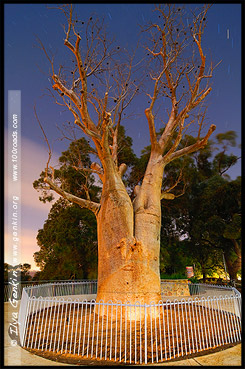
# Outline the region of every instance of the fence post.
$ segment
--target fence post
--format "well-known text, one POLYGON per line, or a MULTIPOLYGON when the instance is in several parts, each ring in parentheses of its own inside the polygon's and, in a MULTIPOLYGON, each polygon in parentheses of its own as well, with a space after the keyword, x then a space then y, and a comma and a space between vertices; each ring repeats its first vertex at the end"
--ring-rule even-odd
POLYGON ((20 341, 20 345, 23 346, 26 326, 27 313, 29 301, 29 297, 24 288, 23 287, 21 300, 20 307, 18 317, 19 335, 20 341))
POLYGON ((146 302, 144 307, 145 323, 145 364, 147 364, 147 309, 146 302))

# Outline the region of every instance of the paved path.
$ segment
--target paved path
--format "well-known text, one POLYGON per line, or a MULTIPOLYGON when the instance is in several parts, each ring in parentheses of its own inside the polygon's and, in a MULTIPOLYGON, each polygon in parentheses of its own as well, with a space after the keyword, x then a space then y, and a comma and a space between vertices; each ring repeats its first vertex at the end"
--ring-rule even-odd
MULTIPOLYGON (((4 365, 7 366, 72 366, 74 365, 51 361, 35 355, 21 348, 18 344, 14 346, 15 341, 13 313, 19 310, 13 308, 7 301, 4 305, 4 365), (12 334, 10 329, 10 328, 12 328, 12 334)), ((190 359, 184 360, 153 364, 155 366, 194 366, 241 366, 241 344, 239 344, 234 347, 215 353, 190 359)), ((133 365, 137 367, 141 365, 133 365)))

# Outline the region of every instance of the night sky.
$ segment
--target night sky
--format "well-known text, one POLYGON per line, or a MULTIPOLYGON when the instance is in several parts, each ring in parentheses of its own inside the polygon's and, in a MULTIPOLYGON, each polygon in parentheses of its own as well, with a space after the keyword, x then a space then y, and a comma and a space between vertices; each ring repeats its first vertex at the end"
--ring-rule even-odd
MULTIPOLYGON (((56 139, 61 136, 56 126, 73 118, 70 113, 63 110, 48 97, 46 90, 50 86, 49 75, 50 66, 42 51, 37 46, 36 36, 38 36, 47 49, 55 53, 55 58, 58 62, 70 57, 71 52, 63 45, 65 35, 62 26, 65 22, 63 15, 57 10, 48 8, 43 4, 4 4, 4 52, 5 102, 5 126, 7 130, 7 98, 8 90, 21 90, 22 102, 21 126, 22 138, 22 248, 22 262, 29 262, 34 270, 33 252, 38 251, 35 239, 38 229, 42 227, 50 208, 49 204, 45 205, 38 200, 38 194, 32 187, 33 181, 38 178, 45 165, 48 156, 46 145, 35 117, 33 108, 35 103, 39 118, 53 147, 53 165, 61 153, 68 147, 68 143, 56 139)), ((237 143, 241 141, 241 4, 214 4, 208 12, 207 26, 205 30, 203 46, 207 57, 211 56, 214 63, 222 61, 214 72, 212 82, 212 91, 209 98, 208 116, 210 124, 215 124, 217 128, 214 134, 231 130, 235 130, 238 136, 237 143)), ((116 42, 121 47, 133 50, 136 46, 140 30, 139 25, 155 19, 154 6, 150 4, 76 4, 75 9, 79 18, 85 21, 94 13, 104 17, 110 36, 115 38, 116 42)), ((131 122, 125 122, 126 133, 133 138, 135 152, 139 155, 142 149, 149 144, 148 126, 144 113, 145 105, 140 106, 139 99, 136 105, 132 107, 139 116, 131 122)), ((228 172, 231 178, 236 178, 241 172, 241 161, 228 172)), ((235 155, 240 156, 240 149, 232 149, 235 155)), ((8 263, 8 251, 5 256, 8 263)))

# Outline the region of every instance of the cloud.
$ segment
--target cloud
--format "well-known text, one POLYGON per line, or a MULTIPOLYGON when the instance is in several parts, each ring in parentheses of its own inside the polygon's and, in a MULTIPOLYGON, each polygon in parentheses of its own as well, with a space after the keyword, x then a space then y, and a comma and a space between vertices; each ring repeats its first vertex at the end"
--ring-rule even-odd
MULTIPOLYGON (((39 200, 39 194, 33 187, 34 180, 38 179, 41 172, 44 168, 48 157, 47 148, 43 145, 38 144, 22 136, 21 139, 21 200, 20 204, 21 214, 19 221, 21 224, 21 245, 18 257, 20 263, 27 263, 31 264, 33 268, 37 269, 33 257, 33 253, 39 250, 36 239, 38 229, 42 228, 45 220, 47 219, 52 203, 47 203, 45 204, 39 200)), ((5 262, 6 262, 11 264, 12 252, 11 250, 12 244, 7 240, 11 240, 8 235, 12 235, 13 229, 7 218, 8 214, 8 204, 12 203, 11 193, 8 189, 8 185, 12 183, 11 172, 7 167, 8 153, 6 149, 5 154, 5 174, 4 176, 5 188, 5 262)), ((59 154, 54 153, 52 156, 52 160, 51 165, 55 166, 58 161, 59 154)), ((5 141, 8 135, 5 132, 5 141)), ((59 197, 58 195, 54 194, 55 198, 59 197)), ((4 148, 8 148, 6 144, 4 148)))
MULTIPOLYGON (((41 212, 48 213, 52 204, 48 203, 45 204, 39 201, 39 194, 33 187, 33 182, 39 178, 40 173, 44 170, 48 157, 47 148, 44 146, 36 143, 22 136, 21 141, 21 205, 26 206, 36 211, 37 210, 41 212)), ((10 177, 12 171, 8 170, 5 174, 5 189, 8 190, 8 182, 12 180, 10 177)), ((58 161, 58 155, 54 153, 52 156, 52 160, 51 164, 55 165, 58 161)), ((5 200, 10 200, 11 194, 5 191, 5 200)), ((7 154, 5 157, 7 161, 7 154)))
MULTIPOLYGON (((32 269, 37 269, 33 256, 34 252, 39 251, 39 247, 37 245, 36 237, 39 229, 43 228, 43 224, 48 217, 49 211, 54 202, 45 204, 38 199, 40 195, 33 187, 33 182, 39 178, 40 173, 44 170, 48 157, 47 147, 36 143, 22 136, 21 139, 21 200, 20 205, 21 213, 19 213, 19 224, 21 224, 21 250, 19 256, 19 263, 28 263, 32 265, 32 269)), ((11 251, 12 243, 8 244, 9 234, 11 237, 13 231, 11 223, 8 220, 8 209, 13 212, 13 208, 7 206, 11 203, 12 204, 11 192, 7 193, 8 185, 12 181, 11 174, 11 170, 8 170, 7 165, 5 165, 5 173, 4 177, 5 185, 5 237, 5 262, 12 264, 11 261, 12 255, 11 251)), ((57 165, 59 156, 57 153, 53 153, 51 164, 54 168, 57 165)), ((58 199, 60 195, 53 193, 55 198, 58 199)), ((8 152, 6 151, 5 159, 7 163, 8 152)), ((5 134, 5 140, 7 135, 5 134)))

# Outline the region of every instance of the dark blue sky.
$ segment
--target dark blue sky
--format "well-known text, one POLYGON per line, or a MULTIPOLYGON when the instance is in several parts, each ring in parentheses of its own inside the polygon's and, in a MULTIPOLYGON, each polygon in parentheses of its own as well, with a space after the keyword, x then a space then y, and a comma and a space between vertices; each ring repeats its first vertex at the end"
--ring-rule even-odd
MULTIPOLYGON (((40 119, 51 142, 61 135, 55 126, 73 118, 68 112, 62 112, 59 106, 51 99, 45 95, 45 89, 51 85, 48 79, 49 69, 49 64, 42 51, 36 46, 36 35, 40 38, 47 49, 55 53, 57 62, 70 57, 70 51, 64 46, 63 15, 57 10, 47 8, 46 4, 5 4, 4 15, 5 28, 4 29, 5 127, 7 127, 7 93, 10 89, 21 90, 22 100, 22 143, 23 141, 22 170, 23 180, 28 177, 30 189, 23 185, 23 196, 22 211, 23 215, 22 223, 27 235, 26 242, 34 242, 37 229, 42 227, 43 221, 47 218, 48 210, 42 211, 43 204, 39 204, 38 195, 32 188, 32 183, 38 176, 45 165, 47 156, 46 148, 41 131, 35 118, 33 108, 35 103, 40 119), (33 241, 27 240, 32 231, 33 241), (30 210, 36 200, 35 211, 30 210), (24 191, 29 192, 25 197, 24 191)), ((236 130, 239 144, 241 139, 241 4, 214 4, 208 12, 208 21, 204 36, 204 44, 205 54, 216 63, 222 60, 221 64, 215 69, 207 114, 210 124, 215 124, 217 128, 214 134, 231 130, 236 130)), ((93 12, 104 17, 110 36, 114 36, 118 45, 133 50, 136 45, 141 25, 157 16, 152 11, 154 7, 152 4, 77 4, 75 8, 81 20, 87 20, 93 12)), ((127 134, 132 136, 135 150, 138 155, 143 148, 149 144, 148 126, 144 113, 146 106, 137 99, 136 104, 132 107, 141 117, 125 124, 127 134)), ((69 146, 67 142, 54 141, 54 151, 57 155, 69 146)), ((233 179, 240 174, 241 162, 228 172, 233 179)), ((39 249, 34 244, 34 249, 26 249, 30 255, 39 249)), ((234 153, 240 156, 240 150, 232 149, 234 153)))
MULTIPOLYGON (((56 124, 61 122, 60 108, 53 103, 47 96, 42 96, 45 92, 45 88, 50 87, 48 76, 49 64, 41 50, 35 46, 36 42, 35 38, 36 34, 40 38, 47 48, 55 52, 57 61, 70 56, 69 50, 63 46, 64 32, 61 26, 64 22, 64 18, 60 11, 48 8, 43 4, 7 4, 5 8, 5 90, 12 89, 22 89, 22 116, 23 120, 22 135, 35 141, 41 141, 41 132, 35 120, 33 112, 33 104, 37 103, 37 108, 48 135, 51 139, 57 136, 56 124)), ((210 123, 214 123, 217 127, 216 133, 234 129, 240 138, 241 132, 241 4, 214 4, 208 12, 208 22, 204 38, 204 46, 207 56, 211 55, 214 62, 222 61, 214 73, 212 84, 213 90, 210 96, 208 114, 210 123)), ((77 4, 75 8, 81 19, 87 20, 91 14, 95 12, 105 18, 110 35, 114 35, 119 45, 133 49, 136 45, 140 25, 157 15, 152 12, 153 4, 77 4)), ((137 154, 149 141, 147 130, 147 123, 143 113, 145 106, 137 106, 135 111, 143 114, 140 123, 136 121, 131 123, 127 129, 128 134, 133 136, 137 154)), ((62 113, 62 120, 70 119, 69 113, 62 113)))

